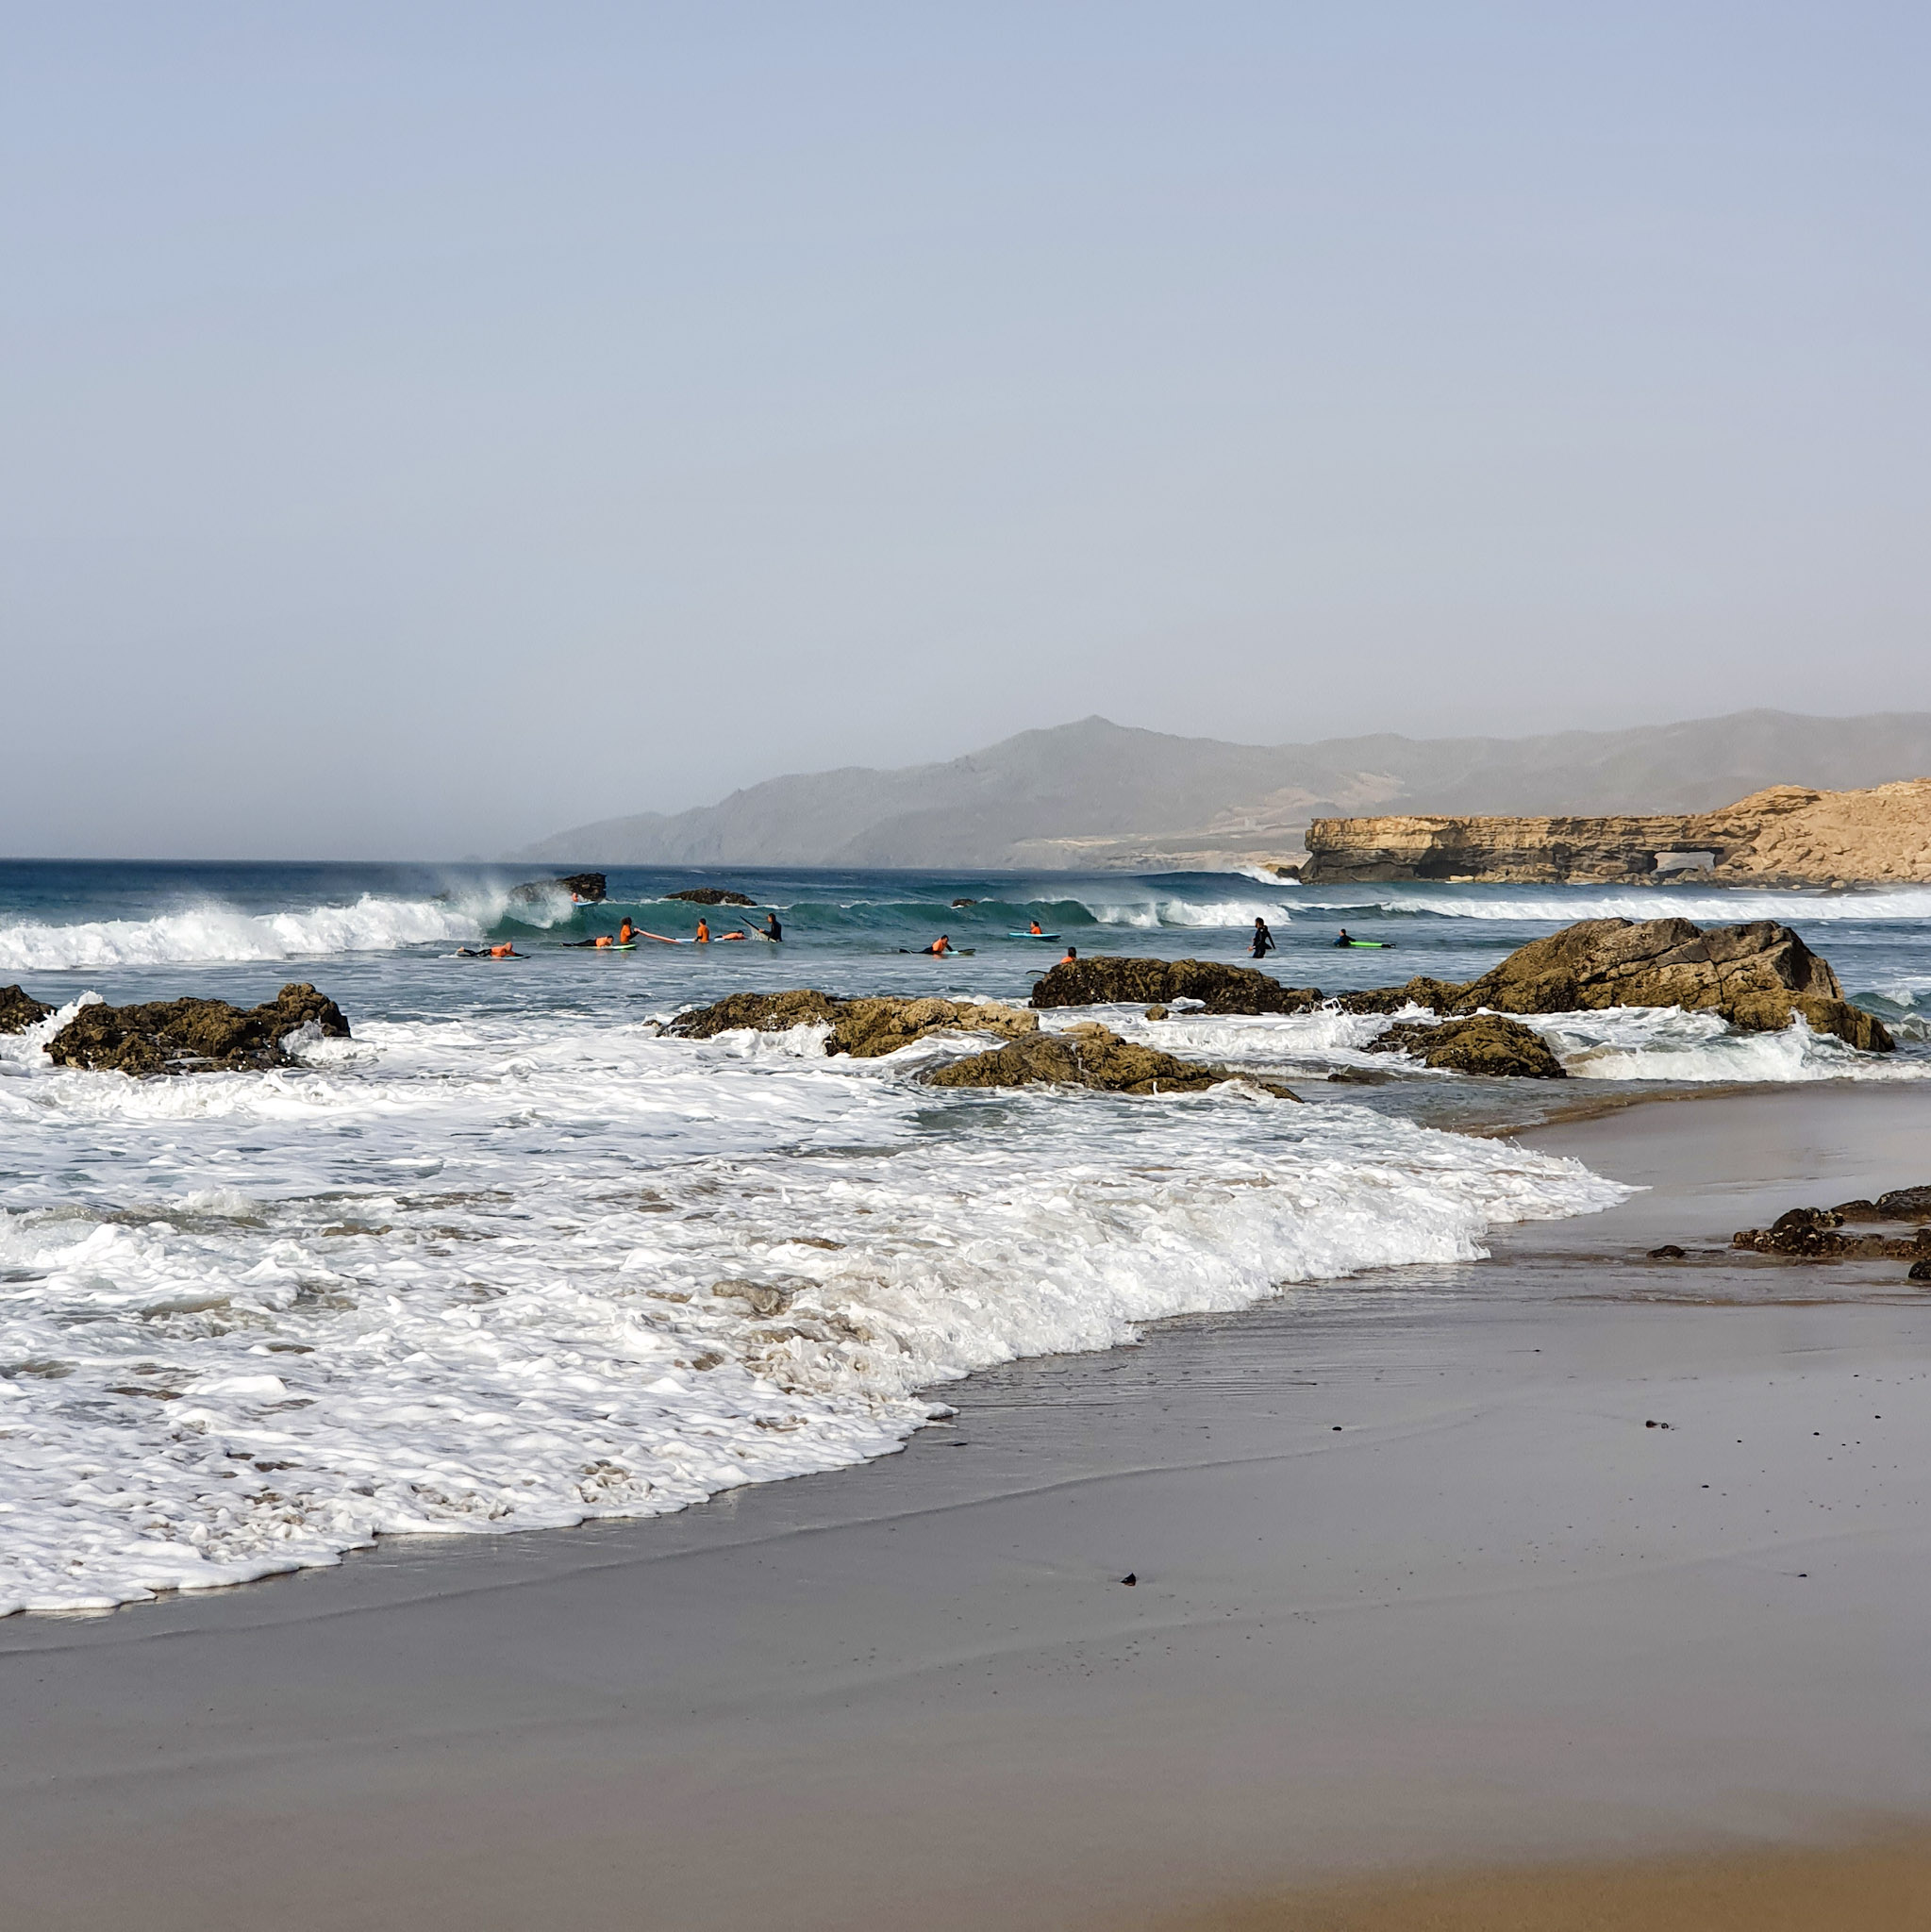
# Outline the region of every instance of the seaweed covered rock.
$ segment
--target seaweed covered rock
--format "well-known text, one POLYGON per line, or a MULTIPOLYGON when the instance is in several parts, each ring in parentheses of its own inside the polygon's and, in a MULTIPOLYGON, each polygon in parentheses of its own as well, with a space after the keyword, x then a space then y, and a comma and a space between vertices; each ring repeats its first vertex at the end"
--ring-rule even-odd
POLYGON ((1889 1052, 1895 1043, 1879 1021, 1846 1002, 1835 973, 1791 928, 1768 921, 1702 929, 1683 918, 1637 922, 1606 919, 1581 922, 1518 949, 1486 974, 1458 985, 1424 979, 1340 999, 1344 1010, 1388 1011, 1411 999, 1447 1016, 1487 1009, 1506 1013, 1546 1013, 1635 1006, 1713 1011, 1741 1030, 1781 1031, 1800 1013, 1815 1031, 1832 1033, 1863 1051, 1889 1052))
POLYGON ((1031 1005, 1038 1009, 1115 1003, 1141 1005, 1169 1004, 1177 999, 1200 999, 1208 1013, 1219 1015, 1287 1014, 1309 1010, 1322 1003, 1319 990, 1289 988, 1258 971, 1213 962, 1099 956, 1059 962, 1033 987, 1031 1005))
POLYGON ((734 891, 715 888, 696 888, 662 894, 663 899, 707 906, 755 907, 758 902, 734 891))
POLYGON ((1422 1059, 1431 1069, 1505 1077, 1559 1079, 1568 1075, 1542 1037, 1520 1022, 1491 1013, 1434 1023, 1398 1023, 1368 1047, 1369 1052, 1405 1052, 1422 1059))
MULTIPOLYGON (((1037 1031, 1021 1036, 1001 1047, 926 1070, 918 1078, 934 1087, 997 1088, 1044 1084, 1068 1085, 1131 1094, 1197 1092, 1242 1075, 1218 1065, 1191 1061, 1127 1041, 1106 1028, 1091 1023, 1055 1032, 1037 1031)), ((1290 1090, 1273 1082, 1255 1081, 1280 1098, 1298 1099, 1290 1090)))
POLYGON ((0 1033, 15 1033, 25 1031, 58 1009, 54 1007, 30 996, 18 985, 0 987, 0 1033))
POLYGON ((326 1037, 349 1038, 349 1024, 335 1003, 307 983, 285 985, 275 1001, 244 1010, 220 1000, 190 998, 125 1007, 86 1006, 49 1041, 46 1051, 56 1065, 124 1072, 137 1076, 191 1072, 270 1069, 293 1063, 282 1044, 289 1035, 311 1024, 326 1037))
POLYGON ((1334 1004, 1340 1010, 1353 1014, 1391 1014, 1411 1006, 1437 1012, 1449 1012, 1462 991, 1461 985, 1420 975, 1401 986, 1344 992, 1334 996, 1334 1004))
POLYGON ((998 1003, 887 996, 848 998, 803 989, 776 993, 739 993, 674 1018, 665 1030, 678 1037, 707 1039, 730 1030, 783 1031, 801 1024, 829 1024, 825 1052, 860 1058, 879 1058, 938 1031, 985 1032, 1010 1039, 1038 1030, 1036 1014, 998 1003))

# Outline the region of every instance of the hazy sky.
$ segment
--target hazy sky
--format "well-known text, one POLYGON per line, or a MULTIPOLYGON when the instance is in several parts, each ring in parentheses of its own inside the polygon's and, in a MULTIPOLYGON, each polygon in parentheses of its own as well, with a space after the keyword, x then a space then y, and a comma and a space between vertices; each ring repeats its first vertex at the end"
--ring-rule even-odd
POLYGON ((435 857, 494 852, 592 816, 697 804, 783 769, 917 761, 1098 710, 1127 724, 1262 741, 1392 727, 1423 735, 1636 723, 1768 704, 1834 712, 1931 706, 1930 14, 1922 5, 1481 4, 741 4, 6 5, 0 26, 0 852, 435 857))

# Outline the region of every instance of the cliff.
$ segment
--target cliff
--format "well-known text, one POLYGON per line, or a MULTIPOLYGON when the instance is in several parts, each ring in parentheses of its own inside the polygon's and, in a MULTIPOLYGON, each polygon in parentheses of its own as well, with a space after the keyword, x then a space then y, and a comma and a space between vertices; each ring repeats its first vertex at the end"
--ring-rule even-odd
POLYGON ((1412 816, 1315 819, 1307 832, 1308 861, 1300 871, 1307 883, 1417 880, 1540 883, 1571 881, 1623 884, 1686 880, 1772 886, 1931 882, 1931 780, 1921 777, 1860 791, 1825 791, 1792 786, 1772 787, 1718 810, 1701 813, 1590 817, 1480 817, 1412 816))

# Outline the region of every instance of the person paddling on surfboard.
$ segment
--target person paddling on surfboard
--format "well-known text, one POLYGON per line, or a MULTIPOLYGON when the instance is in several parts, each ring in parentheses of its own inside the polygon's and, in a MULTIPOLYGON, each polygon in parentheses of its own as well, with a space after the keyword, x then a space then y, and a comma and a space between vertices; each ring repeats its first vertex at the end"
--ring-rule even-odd
POLYGON ((1043 929, 1040 922, 1035 918, 1029 921, 1029 933, 1034 936, 1043 936, 1043 929))
POLYGON ((1276 949, 1276 943, 1263 918, 1256 917, 1251 945, 1251 957, 1257 959, 1263 958, 1267 953, 1276 949))
POLYGON ((952 950, 949 936, 941 934, 935 941, 926 948, 921 949, 923 953, 937 957, 943 957, 952 950))
POLYGON ((1341 927, 1337 940, 1334 943, 1336 947, 1340 948, 1350 947, 1354 942, 1345 927, 1341 927))

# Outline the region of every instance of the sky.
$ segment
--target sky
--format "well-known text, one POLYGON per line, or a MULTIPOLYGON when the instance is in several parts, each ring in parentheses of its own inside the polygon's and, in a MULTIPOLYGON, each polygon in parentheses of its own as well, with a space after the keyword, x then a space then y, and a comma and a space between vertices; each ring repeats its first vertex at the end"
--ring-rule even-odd
POLYGON ((1266 742, 1387 729, 1424 736, 1623 725, 1763 706, 1833 713, 1931 708, 1930 10, 1908 4, 733 4, 31 5, 0 4, 0 852, 44 856, 441 858, 496 853, 594 817, 701 804, 781 771, 923 761, 1095 712, 1154 729, 1266 742))

